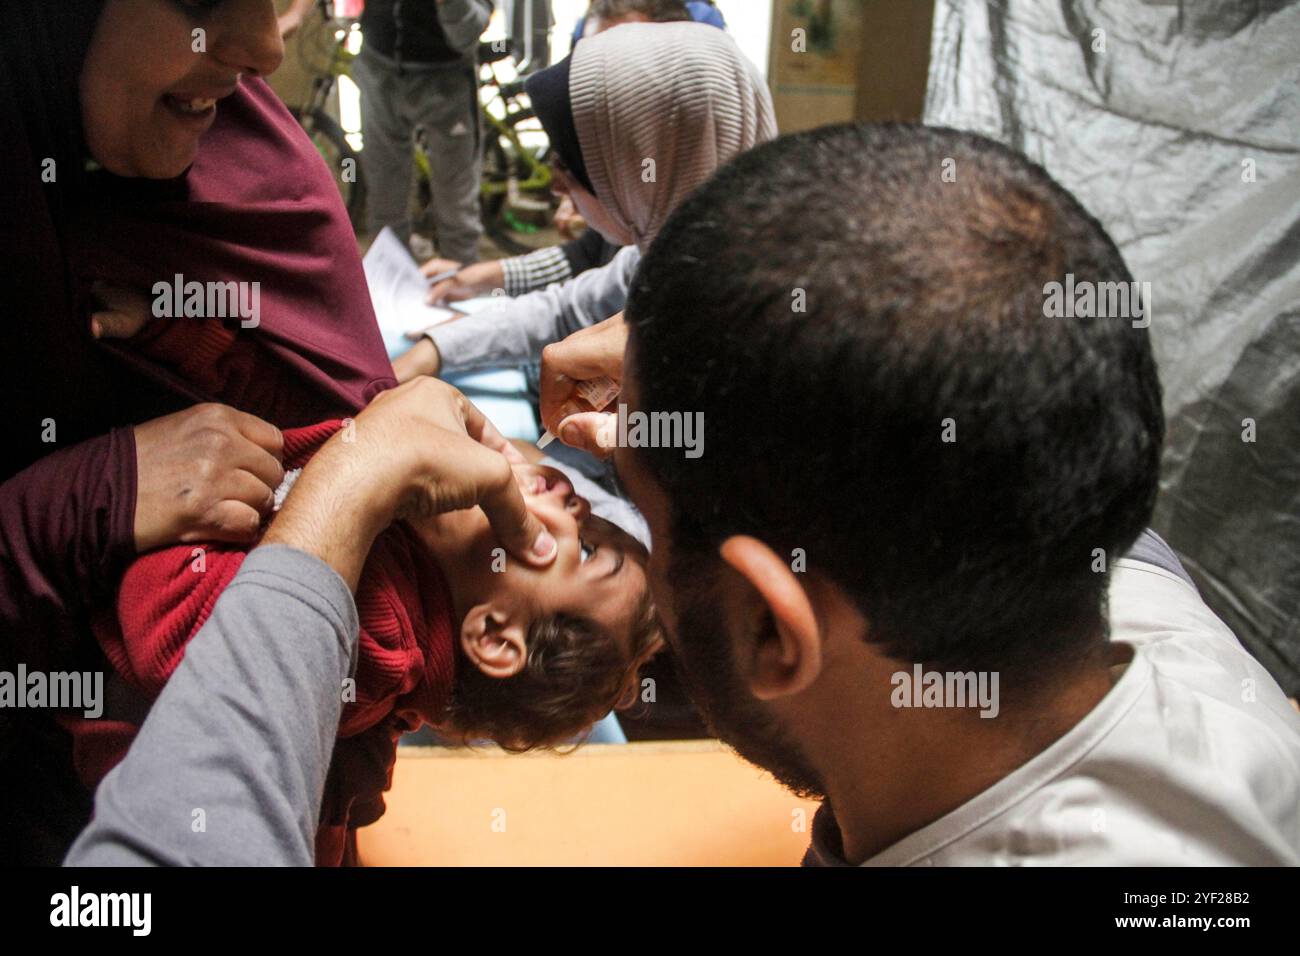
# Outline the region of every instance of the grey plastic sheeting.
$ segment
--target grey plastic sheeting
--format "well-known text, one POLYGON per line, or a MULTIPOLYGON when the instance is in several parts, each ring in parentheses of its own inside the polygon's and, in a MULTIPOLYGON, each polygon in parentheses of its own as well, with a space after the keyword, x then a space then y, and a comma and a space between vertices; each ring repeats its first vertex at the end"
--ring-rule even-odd
POLYGON ((936 0, 925 122, 984 133, 1021 151, 1042 165, 1100 219, 1119 246, 1136 280, 1151 282, 1153 305, 1151 333, 1161 372, 1169 429, 1155 526, 1179 552, 1205 598, 1292 696, 1300 689, 1300 247, 1300 4, 1266 0, 1155 1, 936 0))

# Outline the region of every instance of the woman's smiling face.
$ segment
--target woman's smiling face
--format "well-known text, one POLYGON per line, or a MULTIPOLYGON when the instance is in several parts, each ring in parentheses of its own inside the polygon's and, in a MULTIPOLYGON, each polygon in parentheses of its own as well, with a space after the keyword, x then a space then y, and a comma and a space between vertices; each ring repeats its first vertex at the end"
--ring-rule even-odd
POLYGON ((120 176, 165 179, 179 176, 195 161, 201 136, 212 126, 220 100, 234 92, 242 75, 264 76, 276 70, 283 57, 283 44, 277 30, 274 0, 106 0, 93 34, 79 80, 84 131, 90 154, 101 166, 120 176))

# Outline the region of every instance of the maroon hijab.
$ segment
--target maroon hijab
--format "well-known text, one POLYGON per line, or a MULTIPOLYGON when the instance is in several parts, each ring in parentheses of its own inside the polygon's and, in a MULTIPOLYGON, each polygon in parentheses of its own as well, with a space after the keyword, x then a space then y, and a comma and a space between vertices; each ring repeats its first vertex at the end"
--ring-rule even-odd
MULTIPOLYGON (((101 0, 0 0, 0 258, 9 272, 0 290, 0 402, 6 413, 6 450, 0 468, 0 663, 12 659, 12 636, 30 661, 48 651, 61 621, 102 596, 134 553, 135 452, 131 426, 205 400, 223 401, 284 427, 355 413, 378 391, 395 384, 370 303, 356 242, 331 174, 301 129, 261 80, 247 80, 221 104, 190 171, 171 181, 130 179, 89 171, 79 103, 79 77, 100 11, 101 0), (196 388, 130 343, 96 342, 89 332, 90 280, 97 277, 145 292, 180 273, 186 280, 261 283, 261 325, 235 331, 244 365, 228 391, 196 388)), ((185 335, 200 323, 178 318, 175 331, 185 335)))
POLYGON ((173 181, 125 180, 105 172, 86 173, 77 81, 102 0, 0 0, 5 26, 0 37, 0 187, 5 213, 0 219, 0 255, 15 279, 0 295, 0 392, 14 427, 13 457, 0 466, 0 481, 55 449, 40 439, 44 420, 58 421, 58 449, 211 397, 287 426, 355 413, 378 391, 395 384, 369 300, 355 239, 331 174, 296 122, 262 81, 245 79, 236 93, 222 102, 190 171, 173 181), (257 343, 257 362, 246 378, 262 385, 250 394, 206 395, 142 358, 127 345, 95 342, 89 334, 89 280, 100 278, 144 292, 179 273, 188 280, 260 282, 261 326, 237 332, 257 343), (55 182, 42 176, 48 160, 55 161, 55 182), (247 398, 272 399, 265 407, 251 406, 247 398))
MULTIPOLYGON (((83 289, 96 277, 151 295, 154 284, 183 276, 185 281, 259 283, 260 326, 236 331, 259 346, 226 394, 189 391, 190 396, 220 400, 288 428, 357 412, 379 391, 395 384, 370 301, 356 241, 330 171, 296 122, 263 80, 243 80, 238 91, 219 105, 217 120, 202 141, 197 160, 184 177, 163 183, 130 182, 101 172, 88 175, 88 198, 70 224, 68 245, 83 289)), ((120 356, 148 377, 171 380, 123 342, 120 356)), ((194 319, 157 319, 187 327, 194 319)))
MULTIPOLYGON (((327 168, 288 113, 261 81, 248 81, 219 107, 219 118, 200 144, 197 162, 185 175, 169 182, 121 179, 106 173, 88 173, 77 86, 102 0, 0 0, 0 258, 7 280, 0 284, 0 402, 5 414, 5 451, 0 466, 0 669, 96 669, 87 658, 89 609, 111 597, 121 572, 134 556, 135 452, 132 426, 211 396, 284 426, 346 415, 359 409, 374 393, 395 383, 373 316, 350 223, 327 168), (177 273, 196 281, 261 282, 261 327, 236 333, 254 344, 236 394, 203 395, 126 343, 98 343, 90 337, 88 279, 97 276, 144 291, 177 273)), ((41 712, 5 709, 0 715, 0 854, 9 862, 57 862, 89 812, 88 795, 76 792, 67 776, 66 744, 41 712)))

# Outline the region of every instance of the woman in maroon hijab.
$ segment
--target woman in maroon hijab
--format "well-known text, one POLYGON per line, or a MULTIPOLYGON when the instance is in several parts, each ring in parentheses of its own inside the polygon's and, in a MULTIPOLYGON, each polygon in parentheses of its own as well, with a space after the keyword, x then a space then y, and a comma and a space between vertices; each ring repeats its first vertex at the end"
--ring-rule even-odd
MULTIPOLYGON (((394 382, 369 301, 356 244, 328 168, 260 77, 274 70, 284 55, 271 0, 0 0, 0 256, 9 278, 0 292, 0 380, 7 449, 0 476, 0 671, 99 669, 85 623, 90 610, 110 596, 123 568, 136 553, 179 541, 250 539, 280 477, 278 429, 353 413, 394 382), (254 322, 155 319, 193 348, 170 364, 148 348, 150 333, 113 343, 98 336, 103 283, 143 295, 179 276, 183 282, 232 284, 259 303, 254 322)), ((10 860, 55 860, 89 809, 86 794, 60 804, 40 769, 65 766, 66 751, 38 712, 0 710, 0 772, 8 783, 0 810, 0 851, 10 860), (62 832, 38 824, 66 818, 62 832)))

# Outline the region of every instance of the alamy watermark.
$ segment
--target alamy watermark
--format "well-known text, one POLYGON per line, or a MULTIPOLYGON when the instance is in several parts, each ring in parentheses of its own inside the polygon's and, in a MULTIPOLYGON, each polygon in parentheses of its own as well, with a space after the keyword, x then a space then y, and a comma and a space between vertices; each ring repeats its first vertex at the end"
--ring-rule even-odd
POLYGON ((980 708, 979 717, 994 718, 999 714, 999 673, 995 671, 941 672, 924 670, 918 662, 910 671, 897 671, 891 677, 891 684, 895 687, 890 696, 891 704, 896 708, 980 708))
POLYGON ((0 671, 0 709, 14 708, 82 710, 84 717, 91 719, 99 718, 103 712, 103 672, 59 672, 29 671, 24 663, 19 663, 16 672, 0 671))
POLYGON ((1132 320, 1132 327, 1145 329, 1150 326, 1152 315, 1152 295, 1150 282, 1094 282, 1086 280, 1076 281, 1073 273, 1067 273, 1064 283, 1054 281, 1046 283, 1043 288, 1044 301, 1043 314, 1049 318, 1097 318, 1118 317, 1132 320))
POLYGON ((159 281, 152 288, 153 297, 152 313, 155 318, 239 319, 241 328, 257 328, 260 324, 260 282, 216 282, 185 281, 184 275, 177 273, 171 282, 159 281))
POLYGON ((133 936, 148 936, 151 931, 152 894, 148 892, 81 892, 79 885, 72 885, 67 893, 55 893, 50 897, 51 910, 49 920, 52 927, 114 927, 131 928, 133 936))
POLYGON ((628 411, 626 404, 620 403, 616 414, 609 417, 598 431, 597 440, 602 448, 683 448, 685 458, 696 459, 702 456, 704 448, 704 416, 702 412, 628 411))

